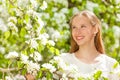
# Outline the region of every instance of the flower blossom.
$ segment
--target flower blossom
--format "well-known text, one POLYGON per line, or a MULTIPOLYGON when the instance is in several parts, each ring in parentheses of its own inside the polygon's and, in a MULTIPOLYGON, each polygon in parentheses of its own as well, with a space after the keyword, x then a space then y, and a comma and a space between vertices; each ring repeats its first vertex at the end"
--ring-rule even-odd
POLYGON ((52 67, 52 64, 48 63, 46 63, 41 66, 47 69, 52 73, 56 71, 56 69, 53 65, 52 67))
POLYGON ((30 55, 30 56, 34 58, 35 61, 41 61, 42 59, 42 55, 38 52, 34 52, 34 53, 30 55))
POLYGON ((10 22, 7 24, 10 29, 15 31, 18 32, 18 28, 16 26, 13 22, 10 22))
POLYGON ((17 23, 17 18, 12 16, 8 18, 8 22, 12 22, 17 23))
POLYGON ((55 46, 55 42, 52 40, 48 40, 48 44, 52 45, 50 46, 55 46))
POLYGON ((27 72, 33 75, 37 75, 37 73, 40 69, 40 65, 37 63, 32 62, 34 61, 29 61, 27 65, 27 72))
POLYGON ((44 10, 47 8, 47 4, 44 0, 43 3, 44 4, 40 7, 43 11, 44 10))
POLYGON ((9 52, 5 57, 8 59, 13 59, 18 57, 19 56, 17 52, 13 51, 14 52, 9 52))
POLYGON ((24 54, 21 54, 21 59, 22 63, 27 64, 28 62, 28 56, 24 54))

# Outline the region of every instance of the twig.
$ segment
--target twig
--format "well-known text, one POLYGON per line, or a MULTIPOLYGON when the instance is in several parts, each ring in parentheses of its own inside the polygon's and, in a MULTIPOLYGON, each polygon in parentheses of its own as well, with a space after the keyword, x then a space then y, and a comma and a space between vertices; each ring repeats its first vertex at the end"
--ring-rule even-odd
POLYGON ((5 68, 0 68, 0 72, 8 72, 18 70, 18 68, 11 68, 3 69, 5 68))

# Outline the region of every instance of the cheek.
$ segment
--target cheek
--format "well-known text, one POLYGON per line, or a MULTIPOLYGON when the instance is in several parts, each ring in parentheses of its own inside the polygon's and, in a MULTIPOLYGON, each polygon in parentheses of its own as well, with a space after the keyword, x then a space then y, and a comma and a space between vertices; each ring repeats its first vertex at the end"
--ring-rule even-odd
POLYGON ((71 33, 72 37, 76 34, 74 32, 71 33))
POLYGON ((92 31, 87 31, 86 36, 89 36, 87 37, 92 38, 94 35, 92 31))
POLYGON ((71 35, 73 38, 74 39, 75 39, 76 33, 74 32, 72 32, 71 35))
POLYGON ((89 35, 93 34, 93 31, 91 30, 85 30, 83 33, 87 35, 89 35))

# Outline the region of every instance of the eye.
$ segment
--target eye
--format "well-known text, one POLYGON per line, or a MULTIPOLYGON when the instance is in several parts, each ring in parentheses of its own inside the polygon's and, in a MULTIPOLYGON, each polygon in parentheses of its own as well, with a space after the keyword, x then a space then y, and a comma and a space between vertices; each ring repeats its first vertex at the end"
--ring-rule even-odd
POLYGON ((72 25, 72 29, 75 29, 77 27, 73 26, 72 25))
POLYGON ((87 26, 83 25, 82 24, 81 28, 85 28, 87 26))

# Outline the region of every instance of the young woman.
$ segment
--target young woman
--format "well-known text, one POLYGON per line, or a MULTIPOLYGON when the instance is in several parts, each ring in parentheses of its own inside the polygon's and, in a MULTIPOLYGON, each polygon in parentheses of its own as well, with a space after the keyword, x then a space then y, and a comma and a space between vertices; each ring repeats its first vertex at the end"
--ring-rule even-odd
MULTIPOLYGON (((93 13, 89 11, 82 11, 82 12, 75 14, 70 21, 71 37, 71 47, 70 52, 65 54, 66 55, 60 55, 61 57, 65 62, 65 63, 72 64, 76 65, 79 71, 79 73, 84 74, 91 74, 95 71, 99 69, 100 70, 102 70, 104 77, 109 78, 108 80, 120 80, 120 78, 116 77, 118 76, 114 74, 109 74, 114 70, 118 71, 117 70, 119 69, 119 65, 113 69, 114 64, 118 62, 114 59, 105 55, 104 47, 103 45, 101 33, 101 24, 99 20, 94 13, 93 13)), ((27 80, 34 80, 34 79, 32 75, 26 75, 27 80), (33 79, 30 79, 31 76, 33 79)))
MULTIPOLYGON (((105 76, 106 77, 110 79, 108 80, 120 80, 120 79, 115 76, 117 75, 108 74, 111 72, 112 72, 114 64, 117 62, 116 60, 106 55, 105 54, 104 48, 102 40, 101 31, 101 24, 99 20, 94 13, 93 13, 89 11, 82 11, 82 12, 75 14, 70 21, 71 37, 71 46, 70 53, 61 56, 64 60, 66 63, 73 64, 75 64, 78 68, 79 72, 82 74, 91 74, 96 70, 98 69, 103 71, 103 73, 105 76)), ((119 66, 115 69, 117 70, 119 66)))

